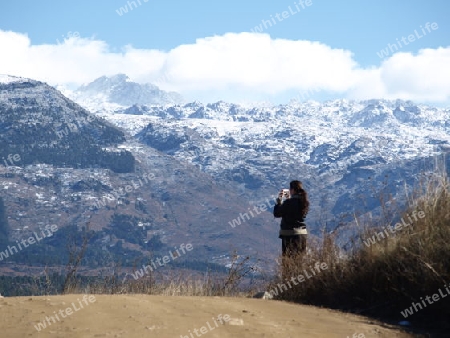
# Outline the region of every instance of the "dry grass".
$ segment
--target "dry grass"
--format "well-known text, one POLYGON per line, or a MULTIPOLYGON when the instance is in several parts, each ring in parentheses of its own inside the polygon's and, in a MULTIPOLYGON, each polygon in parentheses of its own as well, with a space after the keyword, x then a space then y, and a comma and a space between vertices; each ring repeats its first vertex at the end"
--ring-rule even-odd
POLYGON ((171 270, 162 272, 149 270, 141 277, 136 279, 130 274, 126 274, 121 271, 120 267, 116 267, 112 276, 107 276, 103 278, 96 278, 91 282, 82 286, 80 281, 73 279, 74 283, 67 286, 71 293, 114 294, 143 294, 173 296, 246 296, 251 295, 262 289, 268 282, 259 280, 249 283, 249 278, 257 269, 249 263, 250 257, 240 257, 235 251, 231 258, 230 267, 227 274, 211 272, 199 273, 194 273, 188 270, 171 270))

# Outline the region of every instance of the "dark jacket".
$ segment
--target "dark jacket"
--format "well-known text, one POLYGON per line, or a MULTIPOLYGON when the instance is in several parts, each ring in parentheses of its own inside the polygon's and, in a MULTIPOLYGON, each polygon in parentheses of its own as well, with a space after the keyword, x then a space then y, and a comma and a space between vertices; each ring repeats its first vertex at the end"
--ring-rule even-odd
POLYGON ((274 208, 274 217, 278 218, 282 218, 280 226, 281 230, 291 230, 295 228, 299 228, 305 226, 304 219, 307 215, 302 215, 301 210, 305 209, 304 208, 304 202, 302 196, 297 194, 292 196, 281 204, 276 204, 274 208))

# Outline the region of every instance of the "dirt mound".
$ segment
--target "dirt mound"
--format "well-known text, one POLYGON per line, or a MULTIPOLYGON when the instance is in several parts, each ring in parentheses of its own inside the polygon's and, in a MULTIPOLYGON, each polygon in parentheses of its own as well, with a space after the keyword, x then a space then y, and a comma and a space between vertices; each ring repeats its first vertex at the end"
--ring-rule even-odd
POLYGON ((134 295, 67 295, 63 296, 0 298, 0 336, 4 338, 31 337, 112 337, 137 338, 150 337, 190 338, 206 336, 210 338, 221 337, 337 337, 341 338, 350 337, 410 337, 410 336, 386 325, 374 322, 365 318, 310 306, 296 305, 278 301, 243 298, 209 297, 181 297, 134 295))

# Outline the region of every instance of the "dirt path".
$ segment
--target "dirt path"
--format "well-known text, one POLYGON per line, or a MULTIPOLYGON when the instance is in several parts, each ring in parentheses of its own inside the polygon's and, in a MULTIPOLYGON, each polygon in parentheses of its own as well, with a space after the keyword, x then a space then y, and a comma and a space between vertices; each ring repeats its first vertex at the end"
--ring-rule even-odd
POLYGON ((204 297, 173 297, 138 295, 89 295, 68 295, 64 296, 0 298, 0 338, 48 337, 116 337, 133 338, 156 337, 187 338, 263 337, 291 338, 306 337, 337 337, 341 338, 352 337, 411 337, 406 334, 375 323, 365 318, 314 307, 290 304, 277 301, 242 298, 204 297), (35 328, 41 322, 40 332, 35 328))

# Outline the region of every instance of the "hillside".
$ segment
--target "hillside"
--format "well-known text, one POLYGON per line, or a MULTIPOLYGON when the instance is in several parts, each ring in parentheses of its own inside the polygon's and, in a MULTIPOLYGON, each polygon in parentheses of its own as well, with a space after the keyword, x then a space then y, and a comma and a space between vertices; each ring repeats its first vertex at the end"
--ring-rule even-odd
POLYGON ((232 184, 217 181, 191 164, 174 158, 138 142, 126 132, 87 111, 50 86, 34 80, 12 77, 2 77, 0 84, 0 137, 2 162, 0 166, 2 210, 2 240, 0 268, 3 274, 10 275, 42 272, 45 266, 55 267, 58 272, 69 258, 67 246, 73 241, 79 245, 84 235, 89 235, 89 245, 83 265, 94 272, 110 274, 118 264, 127 270, 142 264, 156 255, 166 255, 181 244, 191 244, 195 249, 191 255, 180 258, 177 262, 193 267, 208 263, 229 264, 228 256, 236 249, 241 255, 251 255, 254 262, 258 259, 269 261, 276 251, 276 226, 269 212, 265 211, 243 226, 232 228, 228 222, 248 211, 248 207, 236 192, 232 184), (51 237, 25 248, 17 243, 53 225, 59 230, 51 237), (4 239, 5 222, 9 242, 4 239), (257 230, 255 235, 248 228, 257 230))

